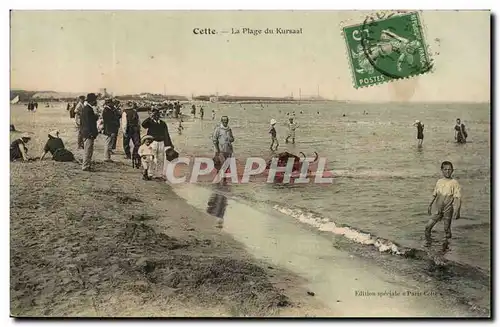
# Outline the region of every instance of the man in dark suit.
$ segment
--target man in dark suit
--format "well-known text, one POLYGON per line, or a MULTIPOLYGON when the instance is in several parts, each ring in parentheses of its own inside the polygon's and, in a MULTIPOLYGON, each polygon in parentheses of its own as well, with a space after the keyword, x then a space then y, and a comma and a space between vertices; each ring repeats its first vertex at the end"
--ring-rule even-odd
POLYGON ((116 114, 112 99, 106 99, 102 115, 104 128, 103 133, 106 137, 104 150, 104 154, 105 162, 110 162, 113 145, 116 141, 116 139, 120 125, 120 121, 116 114))
POLYGON ((89 93, 84 104, 81 114, 80 129, 81 127, 81 134, 84 141, 84 156, 82 166, 82 171, 91 171, 91 163, 93 152, 94 142, 98 134, 97 123, 98 118, 95 112, 97 111, 97 96, 93 93, 89 93))

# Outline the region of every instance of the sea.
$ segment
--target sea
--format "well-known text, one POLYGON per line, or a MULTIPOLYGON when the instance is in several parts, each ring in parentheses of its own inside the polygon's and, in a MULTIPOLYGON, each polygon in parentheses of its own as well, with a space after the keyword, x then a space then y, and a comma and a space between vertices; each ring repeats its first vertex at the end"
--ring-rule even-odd
MULTIPOLYGON (((302 152, 311 157, 315 151, 327 161, 327 169, 334 173, 333 182, 327 186, 314 184, 276 185, 261 182, 231 185, 229 197, 266 205, 324 236, 331 237, 333 246, 353 252, 387 268, 428 283, 435 283, 437 288, 455 296, 475 309, 489 311, 490 291, 491 200, 490 196, 491 178, 491 111, 489 103, 351 103, 330 101, 324 102, 264 104, 216 103, 204 103, 205 119, 189 117, 183 124, 184 128, 180 136, 177 132, 177 121, 167 120, 176 149, 182 154, 193 156, 213 156, 211 135, 221 116, 227 115, 235 138, 234 151, 237 158, 259 157, 271 159, 269 127, 271 118, 278 121, 276 127, 280 145, 278 152, 286 151, 296 154, 302 152), (462 188, 463 201, 460 219, 452 222, 452 239, 449 250, 444 257, 447 263, 444 267, 433 265, 423 246, 425 225, 429 219, 427 211, 436 181, 441 178, 440 165, 444 160, 453 162, 455 176, 462 188), (454 127, 457 117, 465 124, 468 134, 467 144, 457 144, 454 139, 454 127), (285 144, 288 118, 294 115, 297 125, 296 144, 285 144), (420 120, 425 126, 423 147, 417 147, 415 120, 420 120), (212 109, 217 115, 212 121, 212 109)), ((438 245, 443 236, 443 225, 439 222, 434 228, 433 236, 438 245)))

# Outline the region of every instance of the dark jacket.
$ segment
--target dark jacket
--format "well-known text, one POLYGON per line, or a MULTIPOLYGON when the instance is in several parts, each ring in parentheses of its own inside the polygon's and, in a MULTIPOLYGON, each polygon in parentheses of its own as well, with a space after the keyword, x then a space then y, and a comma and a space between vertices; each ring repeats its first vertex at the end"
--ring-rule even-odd
POLYGON ((161 142, 163 141, 165 146, 173 146, 169 133, 167 125, 163 120, 159 120, 156 122, 149 117, 143 121, 142 126, 143 128, 147 129, 147 135, 153 136, 154 141, 161 142))
POLYGON ((119 117, 117 117, 116 113, 114 108, 109 106, 105 106, 102 113, 103 122, 104 130, 104 134, 109 136, 112 134, 117 134, 119 129, 120 123, 119 117))
POLYGON ((88 103, 83 107, 81 115, 80 126, 81 134, 84 139, 91 138, 95 139, 98 136, 97 121, 98 118, 93 109, 88 103))

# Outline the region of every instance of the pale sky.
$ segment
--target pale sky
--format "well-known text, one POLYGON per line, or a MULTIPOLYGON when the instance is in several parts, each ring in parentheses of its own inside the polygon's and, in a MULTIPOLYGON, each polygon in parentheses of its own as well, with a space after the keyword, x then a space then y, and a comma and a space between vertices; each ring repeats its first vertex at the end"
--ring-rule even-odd
POLYGON ((303 96, 316 95, 318 86, 321 95, 327 98, 363 101, 443 101, 488 102, 490 98, 490 13, 486 11, 426 11, 421 13, 426 41, 430 45, 433 55, 435 71, 412 79, 361 89, 354 89, 344 40, 341 34, 341 24, 361 24, 367 12, 355 11, 264 12, 178 11, 12 11, 11 16, 11 88, 68 92, 92 92, 104 87, 116 94, 147 92, 163 93, 164 85, 168 94, 205 94, 209 93, 272 96, 298 95, 300 87, 303 96), (292 35, 195 35, 192 30, 196 28, 212 28, 219 31, 234 28, 302 28, 304 34, 292 35))

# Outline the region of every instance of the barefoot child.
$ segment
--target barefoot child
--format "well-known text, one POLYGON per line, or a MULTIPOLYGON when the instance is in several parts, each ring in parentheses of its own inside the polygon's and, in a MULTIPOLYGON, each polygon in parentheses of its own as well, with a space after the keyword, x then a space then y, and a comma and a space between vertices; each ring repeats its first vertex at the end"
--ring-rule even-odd
POLYGON ((269 132, 270 135, 271 133, 271 138, 272 142, 270 146, 271 151, 275 151, 277 150, 279 145, 276 132, 275 125, 277 123, 275 119, 271 119, 270 124, 271 124, 271 128, 269 132), (273 147, 273 146, 276 142, 276 146, 274 150, 273 147))
POLYGON ((144 135, 141 140, 141 145, 138 150, 138 153, 141 158, 141 162, 143 169, 143 180, 151 180, 153 175, 153 168, 152 166, 154 162, 154 153, 153 149, 151 145, 153 141, 153 137, 149 135, 144 135))
POLYGON ((178 130, 178 134, 181 135, 184 128, 182 125, 182 120, 179 120, 178 130))
POLYGON ((460 219, 461 197, 461 188, 457 180, 452 178, 453 171, 453 167, 452 163, 448 161, 444 161, 441 165, 441 170, 444 177, 437 181, 433 194, 433 198, 428 208, 428 214, 432 215, 432 207, 435 202, 435 212, 431 219, 428 222, 425 229, 426 246, 430 246, 432 241, 431 238, 431 231, 435 224, 441 220, 443 220, 445 234, 442 247, 443 252, 447 250, 449 241, 452 237, 451 230, 451 223, 452 219, 460 219))

